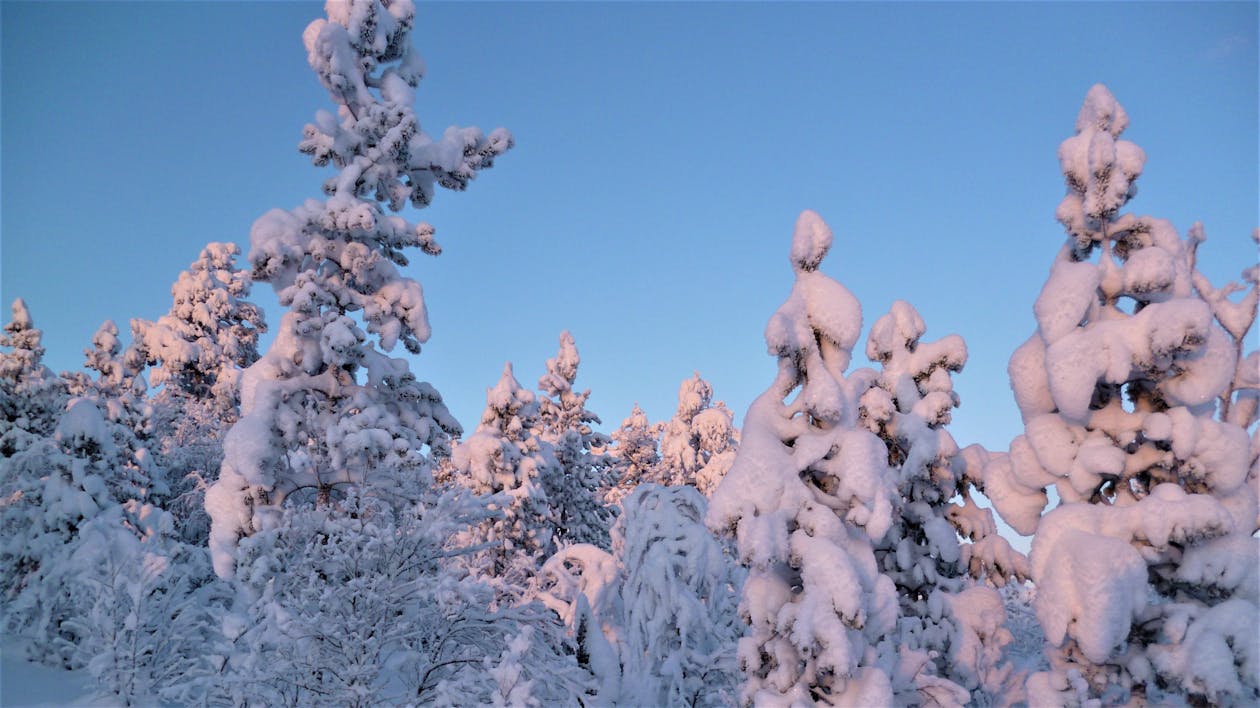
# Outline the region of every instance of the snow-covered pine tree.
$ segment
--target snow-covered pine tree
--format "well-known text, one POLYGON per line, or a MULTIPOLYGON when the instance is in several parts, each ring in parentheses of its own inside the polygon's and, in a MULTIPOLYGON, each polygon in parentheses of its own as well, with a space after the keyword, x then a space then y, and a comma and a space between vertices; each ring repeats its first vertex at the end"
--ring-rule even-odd
POLYGON ((897 300, 873 325, 867 339, 866 355, 880 366, 879 372, 864 368, 850 376, 859 393, 859 421, 884 441, 897 489, 896 507, 890 532, 876 545, 876 557, 881 568, 897 585, 902 617, 887 652, 900 656, 899 665, 924 668, 893 682, 901 704, 929 703, 941 677, 968 689, 974 701, 985 702, 1007 692, 1011 669, 999 666, 1004 646, 1013 639, 1004 625, 1003 600, 996 590, 976 583, 967 571, 1001 586, 1010 578, 1022 580, 1027 576, 1026 559, 997 534, 991 512, 973 502, 965 460, 946 426, 960 401, 950 375, 963 369, 968 353, 962 338, 954 334, 933 342, 922 340, 927 325, 911 304, 897 300), (972 539, 972 543, 960 544, 959 535, 972 539))
POLYGON ((251 284, 249 273, 236 268, 237 245, 230 243, 210 243, 171 288, 173 303, 170 311, 155 322, 132 319, 133 340, 127 355, 151 368, 150 384, 158 390, 154 397, 156 451, 172 485, 171 501, 165 507, 174 514, 182 537, 190 543, 206 544, 210 524, 204 509, 204 490, 217 474, 222 460, 222 440, 226 431, 239 418, 239 380, 241 371, 258 360, 257 337, 266 329, 261 309, 247 300, 251 284))
POLYGON ((508 362, 498 383, 487 391, 487 405, 476 432, 456 445, 451 458, 452 480, 479 495, 492 495, 491 502, 499 513, 496 517, 482 522, 468 532, 468 545, 487 544, 487 549, 473 556, 473 567, 482 574, 519 591, 545 559, 555 551, 557 521, 542 480, 560 475, 560 467, 550 445, 540 440, 533 432, 538 424, 539 405, 533 393, 520 387, 508 362))
POLYGON ((675 486, 685 484, 694 486, 707 496, 715 489, 731 466, 738 447, 739 435, 733 424, 733 415, 722 401, 713 402, 712 386, 697 373, 680 383, 677 409, 672 419, 663 425, 660 446, 660 461, 655 481, 660 484, 675 486))
POLYGON ((166 475, 150 449, 154 443, 154 412, 143 370, 143 362, 129 350, 124 352, 118 337, 119 331, 113 320, 106 320, 92 338, 92 349, 85 349, 85 368, 96 373, 92 376, 82 371, 65 374, 71 396, 68 410, 82 404, 95 406, 104 416, 108 432, 114 443, 109 450, 112 460, 106 463, 109 473, 105 479, 117 500, 165 501, 171 492, 166 475))
POLYGON ((636 402, 631 413, 610 436, 614 445, 611 449, 613 476, 615 481, 604 493, 604 501, 612 506, 618 504, 639 484, 654 481, 653 475, 660 461, 659 442, 662 427, 661 423, 651 424, 645 413, 636 402))
MULTIPOLYGON (((35 327, 25 302, 20 298, 11 303, 12 318, 5 326, 0 338, 0 465, 38 440, 52 436, 58 418, 66 406, 65 382, 43 364, 42 332, 35 327)), ((0 471, 0 485, 8 479, 8 475, 0 471)))
MULTIPOLYGON (((1032 579, 1038 587, 1035 607, 1047 639, 1050 670, 1032 675, 1028 684, 1030 703, 1055 704, 1101 699, 1105 703, 1152 702, 1244 704, 1260 700, 1260 640, 1254 630, 1258 623, 1257 477, 1247 427, 1255 425, 1254 410, 1245 404, 1255 387, 1255 372, 1238 368, 1242 338, 1255 320, 1255 296, 1233 304, 1215 290, 1194 269, 1193 254, 1200 238, 1183 239, 1167 220, 1119 212, 1132 196, 1146 157, 1140 147, 1119 138, 1129 123, 1125 111, 1104 86, 1091 87, 1077 120, 1075 135, 1062 142, 1058 155, 1069 188, 1056 214, 1069 235, 1034 306, 1038 329, 1012 356, 1008 371, 1026 429, 1006 455, 994 456, 984 470, 986 491, 1004 517, 1023 534, 1036 530, 1030 557, 1032 579), (1063 503, 1039 519, 1049 485, 1063 503)), ((1244 276, 1256 287, 1254 266, 1244 276)))
POLYGON ((438 141, 423 132, 412 107, 424 64, 408 40, 416 14, 411 0, 354 0, 326 4, 328 18, 313 21, 303 34, 309 61, 338 108, 336 116, 321 110, 306 128, 299 148, 320 167, 331 163, 338 171, 325 184, 326 201, 310 200, 290 211, 271 210, 252 226, 250 258, 254 282, 269 282, 286 308, 270 350, 241 376, 241 418, 226 435, 220 477, 205 495, 212 523, 210 541, 217 573, 231 577, 237 540, 279 521, 281 504, 302 489, 322 502, 349 485, 390 486, 401 477, 426 478, 433 456, 447 455, 449 438, 460 431, 434 387, 415 379, 405 360, 386 355, 399 343, 415 354, 431 333, 421 286, 398 270, 408 262, 405 250, 414 246, 433 256, 440 252, 429 224, 414 225, 392 212, 428 205, 437 185, 458 191, 513 144, 509 132, 499 129, 485 137, 479 129, 450 127, 438 141))
POLYGON ((537 437, 552 448, 560 467, 559 475, 542 475, 540 479, 556 518, 556 542, 561 543, 589 543, 607 549, 614 510, 604 503, 601 492, 612 484, 612 463, 605 451, 611 444, 609 437, 592 429, 590 425, 602 422, 598 416, 586 408, 590 390, 578 392, 574 389, 580 358, 572 335, 566 331, 560 335, 560 346, 556 357, 546 360, 546 372, 540 379, 539 413, 535 427, 537 437))
POLYGON ((54 438, 58 422, 65 410, 68 397, 64 380, 43 364, 42 332, 36 328, 24 301, 19 298, 12 303, 12 317, 0 336, 0 447, 0 596, 6 604, 11 603, 40 565, 40 560, 54 548, 31 548, 30 543, 37 536, 31 533, 30 524, 38 518, 43 487, 42 478, 51 471, 46 459, 61 453, 54 438))
POLYGON ((158 396, 185 401, 211 401, 222 414, 233 417, 239 405, 239 373, 258 359, 257 347, 259 335, 266 330, 262 311, 248 299, 251 286, 250 274, 235 266, 240 249, 235 244, 214 242, 206 245, 189 268, 181 273, 171 289, 173 302, 170 311, 155 322, 132 320, 133 350, 151 368, 150 385, 161 389, 158 396))
POLYGON ((739 645, 739 659, 746 676, 742 699, 748 703, 814 703, 889 705, 894 701, 890 669, 880 665, 876 646, 896 629, 898 606, 894 583, 878 571, 873 546, 890 528, 894 487, 889 478, 886 447, 876 435, 858 425, 856 392, 843 375, 861 330, 861 306, 849 291, 817 269, 832 244, 832 232, 815 212, 804 211, 797 221, 789 258, 797 279, 787 300, 771 318, 765 333, 770 353, 778 358, 778 375, 770 388, 753 402, 746 415, 740 449, 728 475, 712 496, 707 522, 711 529, 734 536, 741 561, 750 567, 739 610, 750 629, 739 645))

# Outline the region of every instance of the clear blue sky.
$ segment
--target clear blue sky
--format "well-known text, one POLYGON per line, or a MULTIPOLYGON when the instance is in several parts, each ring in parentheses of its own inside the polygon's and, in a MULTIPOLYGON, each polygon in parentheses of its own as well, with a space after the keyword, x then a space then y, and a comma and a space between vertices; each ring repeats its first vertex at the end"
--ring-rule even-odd
MULTIPOLYGON (((412 370, 438 387, 467 430, 476 426, 487 388, 511 359, 523 384, 533 387, 563 328, 574 332, 583 360, 578 384, 593 389, 591 405, 611 430, 638 400, 654 420, 672 415, 678 383, 698 369, 739 415, 775 376, 761 332, 792 283, 787 256, 793 220, 804 207, 818 210, 836 233, 837 246, 823 267, 862 300, 867 327, 897 298, 912 302, 927 320, 930 338, 959 332, 969 344, 971 361, 956 383, 963 402, 952 429, 958 441, 1002 449, 1021 428, 1005 374, 1006 358, 1034 329, 1031 307, 1064 236, 1052 216, 1064 190, 1055 155, 1092 83, 1106 82, 1132 117, 1128 136, 1149 153, 1134 211, 1169 218, 1182 232, 1197 219, 1207 226, 1204 268, 1215 281, 1234 277, 1258 257, 1249 236, 1257 214, 1257 3, 1199 3, 421 4, 415 40, 430 68, 418 94, 417 114, 430 134, 455 123, 513 130, 518 146, 462 194, 440 193, 433 208, 409 216, 433 223, 446 252, 436 260, 417 254, 408 272, 425 286, 434 334, 412 370)), ((318 196, 324 175, 295 150, 303 124, 330 103, 305 61, 300 32, 323 11, 321 3, 25 3, 4 1, 2 12, 2 299, 27 298, 55 369, 77 368, 101 320, 157 317, 169 308, 169 286, 208 240, 247 242, 251 223, 265 211, 318 196)), ((254 296, 280 321, 269 286, 259 285, 254 296)))

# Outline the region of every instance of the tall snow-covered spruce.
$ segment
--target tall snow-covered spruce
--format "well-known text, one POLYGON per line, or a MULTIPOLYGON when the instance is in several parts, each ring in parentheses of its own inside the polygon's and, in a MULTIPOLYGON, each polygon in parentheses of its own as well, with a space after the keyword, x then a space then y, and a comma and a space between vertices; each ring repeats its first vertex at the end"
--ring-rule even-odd
POLYGON ((769 352, 778 358, 778 374, 771 387, 754 401, 747 412, 740 450, 727 476, 713 495, 706 522, 713 530, 734 535, 740 559, 750 567, 739 611, 751 628, 739 644, 738 657, 747 677, 742 699, 753 704, 813 704, 891 705, 894 699, 889 667, 881 666, 875 645, 897 625, 898 602, 894 583, 878 570, 873 546, 890 528, 892 507, 886 446, 876 435, 857 425, 857 395, 844 375, 862 327, 860 303, 845 287, 817 270, 832 244, 832 233, 817 213, 806 211, 797 220, 790 256, 796 280, 788 299, 772 316, 765 332, 769 352))
POLYGON ((415 247, 432 256, 440 253, 431 225, 411 223, 396 214, 406 206, 425 207, 438 186, 459 190, 513 145, 509 132, 499 129, 487 136, 475 128, 450 128, 436 141, 422 130, 412 107, 424 65, 408 40, 416 13, 411 0, 353 0, 326 3, 327 20, 312 21, 303 34, 309 62, 337 106, 337 115, 321 110, 306 128, 299 147, 318 166, 333 165, 337 172, 324 183, 325 200, 310 200, 290 211, 272 210, 256 221, 251 231, 249 256, 254 280, 271 283, 285 312, 270 350, 241 376, 241 418, 226 435, 219 479, 206 493, 206 507, 212 522, 210 542, 217 574, 232 577, 238 539, 278 522, 282 503, 299 491, 324 501, 348 485, 391 486, 401 478, 423 478, 429 475, 432 454, 447 455, 449 438, 460 431, 434 387, 416 380, 405 361, 387 355, 399 343, 415 354, 431 334, 421 285, 398 270, 408 262, 404 250, 415 247))
POLYGON ((1257 637, 1258 578, 1256 424, 1257 355, 1243 356, 1243 342, 1256 317, 1256 265, 1243 272, 1251 290, 1239 302, 1227 296, 1246 287, 1233 285, 1217 291, 1195 268, 1194 255, 1203 231, 1196 225, 1184 239, 1167 220, 1119 213, 1132 196, 1146 158, 1141 148, 1119 137, 1128 125, 1126 112, 1106 88, 1098 84, 1089 90, 1072 135, 1059 146, 1059 159, 1069 188, 1056 213, 1069 235, 1034 306, 1038 329, 1012 356, 1008 372, 1026 429, 1006 453, 992 456, 984 471, 986 491, 1002 515, 1021 533, 1035 532, 1030 559, 1032 580, 1037 584, 1036 612, 1048 640, 1049 671, 1034 674, 1028 682, 1029 702, 1049 705, 1101 699, 1105 703, 1253 704, 1260 699, 1260 641, 1257 637), (1063 503, 1041 517, 1051 486, 1063 503))

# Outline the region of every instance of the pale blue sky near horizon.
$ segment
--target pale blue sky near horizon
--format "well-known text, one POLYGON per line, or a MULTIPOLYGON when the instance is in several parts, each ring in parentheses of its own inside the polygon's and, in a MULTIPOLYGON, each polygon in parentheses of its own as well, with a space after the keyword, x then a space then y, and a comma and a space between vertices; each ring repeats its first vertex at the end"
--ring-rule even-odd
MULTIPOLYGON (((1004 372, 1009 355, 1035 328, 1031 307, 1064 236, 1053 215, 1064 189, 1055 154, 1092 83, 1107 83, 1131 116, 1130 138, 1149 155, 1131 211, 1169 218, 1181 232, 1200 219, 1208 230, 1202 267, 1218 285, 1257 260, 1250 233, 1258 224, 1257 3, 1136 3, 420 3, 414 39, 429 68, 417 96, 417 115, 432 135, 452 124, 510 128, 518 145, 462 193, 441 192, 431 208, 406 215, 433 224, 446 252, 436 259, 416 253, 407 272, 425 287, 434 335, 411 368, 437 387, 467 431, 476 427, 488 388, 510 359, 522 384, 533 388, 563 329, 572 330, 583 359, 578 381, 610 432, 638 401, 655 421, 672 415, 679 382, 698 370, 739 416, 775 376, 761 333, 792 285, 787 256, 794 219, 803 208, 818 210, 837 237, 824 268, 862 301, 866 328, 898 298, 915 304, 927 322, 929 340, 957 332, 967 340, 971 360, 955 382, 963 401, 951 429, 959 443, 1002 449, 1022 429, 1004 372)), ((155 319, 168 309, 170 285, 208 241, 234 241, 247 250, 250 224, 265 211, 318 197, 325 175, 295 150, 303 125, 331 104, 305 60, 300 37, 323 3, 25 3, 0 2, 0 296, 27 300, 55 370, 76 369, 102 320, 155 319)), ((265 283, 253 295, 276 324, 281 312, 265 283)), ((866 365, 862 340, 853 366, 866 365)))

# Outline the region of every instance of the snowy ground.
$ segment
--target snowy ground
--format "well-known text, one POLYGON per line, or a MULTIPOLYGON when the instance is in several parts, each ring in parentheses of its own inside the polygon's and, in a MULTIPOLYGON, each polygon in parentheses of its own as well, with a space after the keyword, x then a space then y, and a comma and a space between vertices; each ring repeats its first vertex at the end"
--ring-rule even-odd
POLYGON ((0 706, 10 708, 40 706, 47 707, 72 706, 95 706, 101 704, 100 700, 92 698, 92 678, 84 672, 70 672, 27 662, 24 658, 23 648, 20 642, 6 638, 0 648, 0 706))

